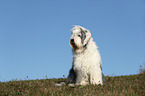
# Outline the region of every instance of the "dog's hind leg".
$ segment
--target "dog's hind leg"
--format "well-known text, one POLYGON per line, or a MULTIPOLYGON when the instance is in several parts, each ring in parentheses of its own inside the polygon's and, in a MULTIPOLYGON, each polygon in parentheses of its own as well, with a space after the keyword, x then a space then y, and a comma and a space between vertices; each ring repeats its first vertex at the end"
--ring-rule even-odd
POLYGON ((76 81, 76 73, 73 69, 73 67, 72 67, 69 72, 69 74, 67 78, 67 84, 71 83, 75 83, 76 81))

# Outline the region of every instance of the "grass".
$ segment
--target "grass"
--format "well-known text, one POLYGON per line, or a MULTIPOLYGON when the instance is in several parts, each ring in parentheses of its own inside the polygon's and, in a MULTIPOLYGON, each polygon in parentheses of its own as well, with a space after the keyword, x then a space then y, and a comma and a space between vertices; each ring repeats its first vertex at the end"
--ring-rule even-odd
POLYGON ((67 80, 63 78, 57 79, 51 79, 37 80, 19 81, 1 82, 0 83, 0 96, 145 96, 145 76, 144 74, 140 74, 138 75, 123 76, 109 77, 110 76, 105 77, 106 82, 105 85, 101 86, 102 85, 96 85, 78 86, 73 87, 65 86, 65 85, 60 87, 56 86, 55 87, 55 83, 64 82, 67 80))

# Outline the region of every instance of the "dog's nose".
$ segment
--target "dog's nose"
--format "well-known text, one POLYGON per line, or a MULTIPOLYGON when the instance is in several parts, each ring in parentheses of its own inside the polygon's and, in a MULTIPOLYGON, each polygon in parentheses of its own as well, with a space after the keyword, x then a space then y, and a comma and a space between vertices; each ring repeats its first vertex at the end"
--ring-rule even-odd
POLYGON ((71 39, 70 42, 73 43, 74 43, 74 39, 71 39))

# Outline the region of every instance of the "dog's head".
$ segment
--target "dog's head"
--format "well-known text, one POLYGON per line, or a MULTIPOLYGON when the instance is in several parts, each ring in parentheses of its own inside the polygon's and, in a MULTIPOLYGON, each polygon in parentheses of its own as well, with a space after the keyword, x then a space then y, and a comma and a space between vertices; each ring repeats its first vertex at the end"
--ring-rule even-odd
POLYGON ((84 49, 88 43, 91 37, 91 34, 89 30, 84 28, 85 27, 82 27, 77 25, 76 24, 72 30, 72 33, 70 41, 70 44, 73 49, 73 50, 77 50, 84 49))

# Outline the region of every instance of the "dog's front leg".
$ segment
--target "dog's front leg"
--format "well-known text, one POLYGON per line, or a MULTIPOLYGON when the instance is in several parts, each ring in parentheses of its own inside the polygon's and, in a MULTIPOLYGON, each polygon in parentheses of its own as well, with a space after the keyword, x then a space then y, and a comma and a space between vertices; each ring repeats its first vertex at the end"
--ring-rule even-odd
POLYGON ((84 85, 82 86, 87 85, 89 84, 88 79, 88 78, 87 74, 82 74, 85 72, 78 71, 77 74, 76 81, 75 85, 84 85))

